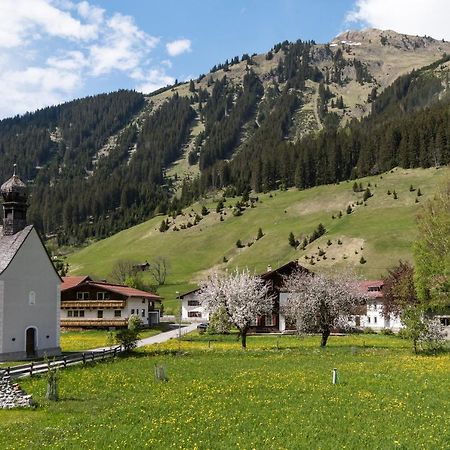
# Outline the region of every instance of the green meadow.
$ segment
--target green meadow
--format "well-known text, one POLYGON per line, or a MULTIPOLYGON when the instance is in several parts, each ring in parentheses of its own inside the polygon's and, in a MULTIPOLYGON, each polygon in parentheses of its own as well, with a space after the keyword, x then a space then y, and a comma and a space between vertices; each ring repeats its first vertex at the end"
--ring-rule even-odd
POLYGON ((301 338, 294 336, 249 336, 247 351, 242 351, 235 336, 219 337, 193 334, 184 339, 142 349, 133 356, 82 368, 70 368, 59 373, 60 402, 45 401, 46 377, 21 380, 21 385, 39 404, 35 410, 0 411, 0 445, 2 449, 172 449, 298 449, 303 448, 338 449, 433 449, 448 448, 450 433, 448 414, 450 406, 450 353, 434 356, 416 356, 412 354, 409 343, 394 336, 366 335, 332 336, 326 349, 319 349, 319 336, 301 338), (169 382, 156 381, 154 375, 155 364, 165 366, 169 382), (338 384, 332 385, 332 368, 338 368, 338 384))
POLYGON ((176 308, 176 291, 182 293, 191 289, 212 270, 248 266, 257 272, 264 272, 269 264, 274 268, 296 258, 307 267, 315 271, 350 269, 365 278, 377 278, 385 274, 386 269, 397 263, 399 259, 412 260, 411 247, 416 235, 415 217, 421 204, 433 195, 450 173, 449 168, 433 169, 397 169, 385 174, 356 180, 364 188, 369 187, 373 195, 363 206, 362 202, 363 192, 353 192, 353 180, 335 185, 321 186, 301 191, 295 189, 260 194, 254 208, 246 208, 242 216, 234 217, 232 208, 240 198, 227 198, 223 222, 214 208, 219 197, 206 199, 188 208, 172 222, 170 230, 160 233, 159 226, 164 217, 160 216, 77 251, 68 257, 71 274, 85 274, 100 278, 108 277, 115 262, 121 259, 130 259, 140 262, 162 255, 170 259, 171 271, 166 284, 158 291, 165 299, 166 312, 174 312, 176 308), (310 235, 320 222, 326 227, 327 233, 304 250, 295 249, 288 244, 288 237, 291 230, 299 241, 310 235), (185 229, 179 229, 189 222, 193 223, 195 214, 200 212, 204 204, 211 212, 196 225, 185 229), (256 241, 258 228, 262 228, 264 237, 256 241), (242 241, 243 248, 236 248, 237 239, 242 241), (347 205, 353 205, 351 214, 346 213, 347 205), (319 256, 319 246, 326 254, 319 256), (417 196, 419 188, 423 196, 417 196), (180 231, 173 231, 175 225, 180 231), (361 263, 361 256, 367 262, 361 263), (395 189, 397 198, 392 195, 395 189))

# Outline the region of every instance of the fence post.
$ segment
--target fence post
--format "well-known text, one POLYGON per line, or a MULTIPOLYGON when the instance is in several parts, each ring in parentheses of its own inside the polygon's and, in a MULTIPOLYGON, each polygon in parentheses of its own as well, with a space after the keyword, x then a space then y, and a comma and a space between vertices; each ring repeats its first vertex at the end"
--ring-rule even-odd
POLYGON ((87 364, 86 363, 86 357, 84 352, 82 353, 83 365, 87 364))
POLYGON ((33 374, 33 360, 30 365, 30 378, 33 374))
POLYGON ((8 377, 10 374, 10 368, 9 365, 6 369, 6 373, 8 377))
POLYGON ((102 361, 103 360, 105 359, 105 349, 103 349, 102 361))
POLYGON ((95 358, 94 352, 91 353, 92 357, 92 362, 94 362, 95 358))
POLYGON ((65 355, 63 358, 64 369, 65 368, 67 367, 67 360, 65 355))

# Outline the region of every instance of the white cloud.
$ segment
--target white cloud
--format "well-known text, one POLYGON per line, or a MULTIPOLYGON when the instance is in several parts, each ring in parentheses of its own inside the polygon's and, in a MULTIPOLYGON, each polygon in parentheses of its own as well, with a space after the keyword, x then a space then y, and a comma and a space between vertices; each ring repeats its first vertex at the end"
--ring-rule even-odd
POLYGON ((63 11, 53 6, 49 0, 0 0, 0 47, 7 48, 13 48, 26 44, 29 39, 33 40, 38 39, 44 34, 52 36, 75 40, 87 40, 95 38, 98 32, 98 26, 91 23, 83 24, 77 19, 70 15, 67 11, 63 11))
POLYGON ((390 29, 402 33, 421 36, 426 35, 439 39, 443 38, 450 41, 450 28, 448 25, 448 19, 450 16, 450 2, 444 0, 357 0, 352 11, 347 14, 347 22, 359 22, 368 26, 383 29, 390 29))
POLYGON ((158 44, 159 39, 149 35, 139 29, 135 24, 131 17, 120 14, 115 14, 112 18, 106 22, 105 40, 99 44, 95 44, 90 47, 90 57, 92 69, 92 74, 96 76, 108 73, 114 70, 128 71, 134 69, 139 66, 146 54, 158 44))
POLYGON ((138 27, 132 17, 118 13, 112 14, 86 1, 66 0, 0 0, 0 117, 19 114, 49 105, 60 103, 81 95, 85 86, 100 76, 107 81, 109 74, 115 73, 126 77, 125 81, 137 84, 136 88, 144 92, 149 92, 163 86, 174 82, 174 78, 165 72, 171 68, 171 62, 167 60, 158 64, 150 59, 150 55, 161 39, 150 35, 138 27))
POLYGON ((7 70, 0 72, 0 86, 7 86, 7 89, 2 90, 2 97, 0 103, 0 117, 24 113, 26 111, 34 110, 48 105, 57 104, 67 99, 67 94, 80 87, 82 80, 79 73, 66 70, 62 70, 52 67, 29 67, 24 70, 7 70))
POLYGON ((170 76, 166 74, 165 70, 161 68, 154 68, 156 69, 151 69, 145 72, 133 73, 134 77, 138 82, 136 89, 137 90, 146 94, 150 93, 164 86, 174 84, 175 78, 170 76))
POLYGON ((177 40, 167 43, 166 46, 167 51, 170 56, 177 56, 183 53, 192 51, 191 50, 191 41, 188 39, 179 39, 181 40, 177 40))

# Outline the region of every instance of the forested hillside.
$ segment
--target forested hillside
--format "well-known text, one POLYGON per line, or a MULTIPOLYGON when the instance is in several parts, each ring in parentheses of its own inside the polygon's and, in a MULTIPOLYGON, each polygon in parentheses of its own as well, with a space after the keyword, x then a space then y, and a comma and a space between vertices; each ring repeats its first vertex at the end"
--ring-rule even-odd
POLYGON ((89 238, 102 238, 160 213, 177 216, 183 208, 212 190, 223 188, 228 195, 297 187, 301 189, 379 173, 397 166, 406 168, 440 166, 450 163, 449 62, 450 44, 425 37, 415 37, 377 30, 345 33, 326 45, 311 41, 281 42, 265 54, 236 56, 213 67, 209 73, 189 82, 167 87, 147 96, 131 91, 121 91, 78 100, 22 116, 0 121, 0 179, 9 178, 14 163, 18 164, 20 175, 28 182, 31 192, 29 219, 47 236, 56 235, 60 244, 78 244, 89 238))

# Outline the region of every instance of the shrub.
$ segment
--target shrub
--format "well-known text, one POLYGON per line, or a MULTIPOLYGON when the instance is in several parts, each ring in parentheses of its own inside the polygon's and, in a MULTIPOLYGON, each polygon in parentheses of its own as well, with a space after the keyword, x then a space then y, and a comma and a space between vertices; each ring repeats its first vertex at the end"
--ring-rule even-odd
POLYGON ((393 197, 394 199, 398 199, 398 196, 395 190, 393 192, 393 197))
POLYGON ((383 328, 381 331, 381 334, 386 335, 393 335, 394 333, 391 329, 387 328, 383 328))
POLYGON ((351 214, 352 212, 352 208, 349 204, 346 211, 347 214, 351 214))
POLYGON ((201 214, 204 216, 208 215, 209 213, 208 208, 207 210, 206 206, 202 206, 201 214))
POLYGON ((337 242, 338 245, 342 245, 342 242, 339 238, 337 242))
POLYGON ((370 327, 365 327, 363 331, 364 334, 376 334, 376 332, 370 327))
POLYGON ((366 262, 365 258, 362 256, 361 256, 360 260, 360 264, 365 264, 366 262))
POLYGON ((329 239, 328 238, 327 245, 330 246, 332 245, 332 241, 329 239))
POLYGON ((418 197, 423 195, 421 192, 420 187, 417 192, 417 195, 418 197))
POLYGON ((239 238, 236 242, 236 246, 237 248, 241 248, 243 247, 242 243, 240 239, 239 238))
POLYGON ((445 340, 446 334, 441 323, 439 319, 424 319, 425 326, 425 330, 418 339, 418 343, 422 351, 431 352, 435 353, 438 351, 442 350, 445 344, 445 340))
POLYGON ((211 315, 208 326, 207 331, 208 334, 228 334, 230 330, 231 326, 225 307, 222 307, 218 309, 211 315))

